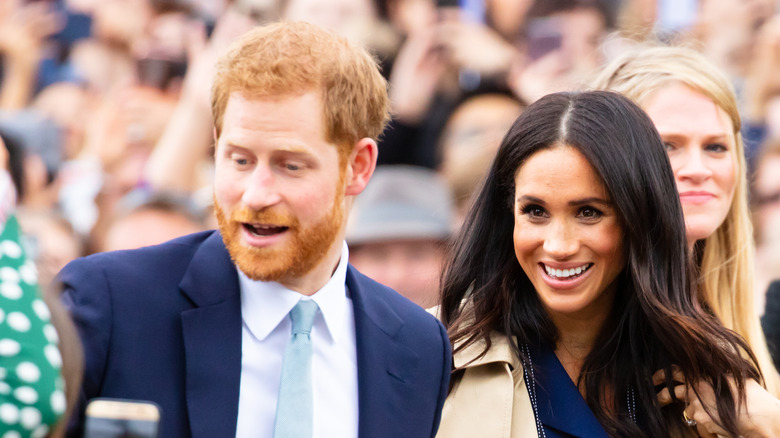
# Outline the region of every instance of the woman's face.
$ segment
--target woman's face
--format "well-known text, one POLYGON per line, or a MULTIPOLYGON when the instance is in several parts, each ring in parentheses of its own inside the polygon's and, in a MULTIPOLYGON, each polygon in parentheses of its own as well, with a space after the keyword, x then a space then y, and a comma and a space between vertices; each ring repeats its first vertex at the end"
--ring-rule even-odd
POLYGON ((737 165, 733 125, 727 114, 710 99, 686 86, 678 83, 666 86, 650 96, 644 109, 653 121, 665 144, 674 173, 686 224, 686 232, 689 245, 711 236, 725 220, 731 205, 735 190, 737 165))
POLYGON ((585 157, 577 150, 568 146, 556 146, 533 154, 520 168, 515 175, 514 230, 514 246, 517 259, 533 285, 543 305, 554 320, 561 316, 570 318, 600 320, 606 317, 612 305, 617 276, 624 269, 623 230, 611 200, 601 180, 585 157))

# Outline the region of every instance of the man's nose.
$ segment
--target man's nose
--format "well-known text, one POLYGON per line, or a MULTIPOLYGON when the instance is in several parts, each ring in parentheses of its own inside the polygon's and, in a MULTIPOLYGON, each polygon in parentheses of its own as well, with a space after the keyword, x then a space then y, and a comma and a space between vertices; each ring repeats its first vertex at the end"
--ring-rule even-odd
POLYGON ((281 197, 278 190, 277 181, 272 171, 267 166, 257 166, 253 171, 247 182, 242 198, 242 203, 253 210, 260 210, 274 205, 281 201, 281 197))

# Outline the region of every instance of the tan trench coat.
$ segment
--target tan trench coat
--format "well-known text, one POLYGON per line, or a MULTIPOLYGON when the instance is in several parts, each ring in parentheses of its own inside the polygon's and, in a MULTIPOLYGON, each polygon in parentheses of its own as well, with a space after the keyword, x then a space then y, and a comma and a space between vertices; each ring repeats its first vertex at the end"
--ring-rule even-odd
POLYGON ((472 362, 484 349, 485 343, 481 341, 469 346, 454 357, 455 368, 465 367, 465 372, 455 385, 445 402, 442 413, 441 424, 436 438, 518 438, 537 437, 537 432, 534 414, 523 376, 523 369, 520 361, 513 353, 507 340, 500 333, 494 333, 491 337, 492 345, 485 356, 472 362))
MULTIPOLYGON (((496 332, 491 335, 492 344, 485 356, 468 363, 483 351, 485 343, 479 340, 453 357, 455 368, 465 367, 465 372, 462 377, 455 385, 444 404, 437 438, 519 438, 538 437, 533 410, 523 375, 522 364, 512 351, 508 342, 504 336, 496 332)), ((699 436, 694 428, 689 428, 683 437, 690 438, 699 436)), ((674 437, 682 438, 675 433, 674 437)))

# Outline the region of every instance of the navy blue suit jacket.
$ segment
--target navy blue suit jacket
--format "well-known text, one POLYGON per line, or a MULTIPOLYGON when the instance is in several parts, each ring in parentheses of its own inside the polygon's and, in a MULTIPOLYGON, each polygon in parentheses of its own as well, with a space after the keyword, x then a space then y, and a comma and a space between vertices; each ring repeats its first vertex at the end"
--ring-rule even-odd
MULTIPOLYGON (((61 271, 59 278, 64 288, 63 300, 73 316, 83 342, 86 361, 78 417, 69 433, 76 434, 81 426, 85 401, 95 397, 127 398, 154 401, 162 407, 161 436, 214 438, 235 436, 239 395, 242 329, 239 286, 237 272, 218 232, 210 231, 186 236, 161 245, 135 250, 98 254, 73 261, 61 271)), ((364 438, 433 437, 438 427, 442 405, 448 389, 451 360, 449 341, 442 325, 422 309, 390 289, 364 276, 350 266, 345 277, 354 308, 358 370, 359 437, 364 438)))

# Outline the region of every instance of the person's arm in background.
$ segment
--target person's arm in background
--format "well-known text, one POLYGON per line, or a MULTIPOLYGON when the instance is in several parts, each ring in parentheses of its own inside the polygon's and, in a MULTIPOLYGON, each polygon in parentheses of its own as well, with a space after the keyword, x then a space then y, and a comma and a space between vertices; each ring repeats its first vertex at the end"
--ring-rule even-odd
POLYGON ((189 62, 180 98, 171 118, 148 161, 145 171, 146 181, 153 189, 191 193, 197 189, 199 164, 208 157, 208 151, 213 142, 213 125, 210 104, 210 86, 215 70, 216 60, 234 38, 251 28, 254 24, 250 18, 229 10, 218 20, 211 39, 207 42, 203 27, 192 32, 189 48, 189 62))
POLYGON ((0 89, 0 109, 7 110, 17 110, 27 106, 34 92, 38 67, 40 62, 45 40, 49 36, 57 32, 62 24, 46 2, 23 3, 18 0, 0 0, 0 55, 3 61, 3 77, 0 89))

